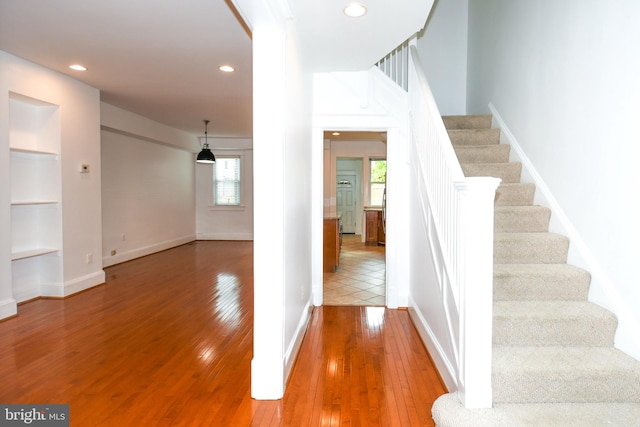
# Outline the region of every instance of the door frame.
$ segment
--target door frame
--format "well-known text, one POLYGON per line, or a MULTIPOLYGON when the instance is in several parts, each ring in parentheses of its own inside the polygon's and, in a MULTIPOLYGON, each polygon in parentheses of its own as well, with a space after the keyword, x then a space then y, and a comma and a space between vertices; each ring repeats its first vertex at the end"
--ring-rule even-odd
MULTIPOLYGON (((410 306, 408 282, 410 251, 409 215, 406 207, 409 203, 409 163, 406 158, 408 142, 408 138, 403 128, 393 127, 380 128, 372 124, 360 126, 346 127, 327 122, 312 128, 312 201, 311 212, 312 234, 312 304, 320 307, 323 303, 323 230, 324 208, 326 203, 324 189, 325 185, 324 168, 326 159, 324 135, 325 130, 387 131, 387 228, 385 257, 386 269, 386 307, 391 308, 406 307, 410 306)), ((329 164, 329 173, 335 177, 335 165, 329 164)))

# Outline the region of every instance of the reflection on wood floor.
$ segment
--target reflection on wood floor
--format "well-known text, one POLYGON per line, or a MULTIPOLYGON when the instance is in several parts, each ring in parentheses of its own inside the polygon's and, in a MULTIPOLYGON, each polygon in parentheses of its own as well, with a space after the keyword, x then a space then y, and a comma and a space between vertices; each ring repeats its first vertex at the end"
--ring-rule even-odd
POLYGON ((432 401, 445 392, 434 368, 405 310, 390 310, 380 307, 316 307, 282 400, 256 401, 250 398, 250 366, 252 355, 253 297, 252 242, 196 242, 105 269, 108 283, 63 300, 38 300, 21 305, 17 317, 0 322, 0 403, 70 403, 71 426, 358 426, 433 426, 430 411, 432 401))
POLYGON ((363 243, 360 235, 350 234, 344 234, 338 269, 332 273, 325 272, 323 276, 323 305, 385 306, 386 273, 385 254, 385 246, 368 246, 363 243))

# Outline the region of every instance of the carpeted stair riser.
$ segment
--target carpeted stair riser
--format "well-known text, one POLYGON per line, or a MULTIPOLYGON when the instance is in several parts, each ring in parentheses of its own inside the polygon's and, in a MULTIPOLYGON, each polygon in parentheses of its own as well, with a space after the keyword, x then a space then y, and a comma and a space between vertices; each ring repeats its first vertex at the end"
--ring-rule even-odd
POLYGON ((465 176, 470 177, 480 177, 485 176, 498 177, 505 183, 516 183, 520 181, 521 169, 521 164, 513 162, 514 163, 461 163, 461 167, 465 176))
POLYGON ((535 185, 530 183, 501 183, 496 190, 495 202, 495 206, 519 206, 532 205, 533 203, 535 191, 535 185))
POLYGON ((544 232, 548 231, 550 216, 550 209, 539 206, 496 206, 494 213, 494 232, 544 232))
POLYGON ((459 145, 454 145, 454 150, 460 163, 505 163, 509 161, 510 150, 510 146, 502 144, 501 145, 495 144, 493 145, 473 145, 469 146, 459 145))
POLYGON ((492 121, 492 117, 488 115, 465 115, 463 116, 444 116, 443 120, 446 129, 450 130, 459 129, 487 129, 491 127, 492 121))
POLYGON ((583 269, 565 264, 494 264, 494 301, 543 301, 547 300, 568 301, 586 301, 588 296, 591 275, 583 269))
POLYGON ((494 233, 494 263, 503 264, 559 264, 566 263, 569 244, 569 240, 563 236, 551 233, 494 233))
POLYGON ((617 325, 617 319, 612 313, 594 304, 583 301, 498 301, 494 303, 493 345, 528 346, 594 346, 599 347, 612 346, 617 325))
POLYGON ((495 145, 499 144, 500 137, 500 133, 499 129, 460 129, 458 130, 449 130, 447 131, 451 141, 454 146, 463 145, 495 145))
POLYGON ((493 399, 495 403, 619 402, 640 402, 640 368, 636 360, 613 348, 599 347, 513 347, 493 346, 493 399))

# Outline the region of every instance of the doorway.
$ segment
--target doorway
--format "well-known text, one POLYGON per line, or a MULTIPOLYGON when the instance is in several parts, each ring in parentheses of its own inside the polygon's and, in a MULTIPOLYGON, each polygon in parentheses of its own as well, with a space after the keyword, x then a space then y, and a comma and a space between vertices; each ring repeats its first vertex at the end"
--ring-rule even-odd
POLYGON ((342 241, 338 265, 334 271, 323 272, 323 305, 349 305, 386 306, 386 254, 384 245, 373 244, 365 242, 366 226, 366 211, 371 209, 370 203, 371 193, 371 159, 386 158, 386 134, 377 132, 342 132, 339 136, 331 132, 325 132, 324 180, 325 184, 325 216, 339 216, 342 220, 342 241))

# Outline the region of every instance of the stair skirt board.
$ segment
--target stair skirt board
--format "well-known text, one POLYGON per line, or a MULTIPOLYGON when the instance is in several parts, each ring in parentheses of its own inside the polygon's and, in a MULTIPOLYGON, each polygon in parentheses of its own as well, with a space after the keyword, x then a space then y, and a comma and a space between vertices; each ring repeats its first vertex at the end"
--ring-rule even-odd
POLYGON ((455 392, 441 396, 433 405, 432 413, 437 426, 529 426, 640 425, 640 362, 613 347, 617 318, 609 311, 587 300, 591 276, 587 271, 567 264, 569 241, 567 237, 549 232, 550 209, 534 205, 535 184, 520 183, 522 164, 509 161, 510 146, 500 143, 500 129, 491 129, 492 116, 449 116, 443 118, 465 176, 495 176, 503 179, 495 194, 494 253, 493 408, 489 409, 465 409, 455 392))

